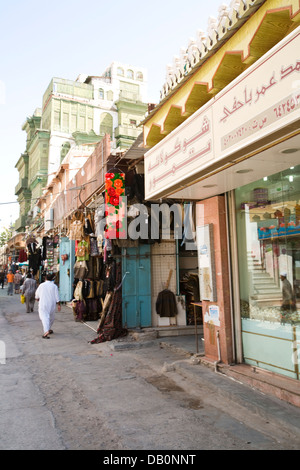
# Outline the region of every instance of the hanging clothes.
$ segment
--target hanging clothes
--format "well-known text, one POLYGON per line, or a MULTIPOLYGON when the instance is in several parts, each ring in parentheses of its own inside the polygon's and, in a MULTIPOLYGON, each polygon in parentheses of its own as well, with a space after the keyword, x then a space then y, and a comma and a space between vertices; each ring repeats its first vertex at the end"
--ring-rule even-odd
MULTIPOLYGON (((91 341, 91 344, 100 343, 113 340, 119 337, 126 336, 128 332, 122 325, 122 289, 118 287, 114 289, 111 300, 109 304, 109 308, 104 320, 103 326, 100 326, 97 331, 98 333, 98 337, 91 341)), ((122 276, 122 272, 121 263, 117 263, 116 269, 115 286, 121 286, 122 276)))
POLYGON ((40 249, 36 249, 34 253, 30 253, 28 257, 28 260, 29 270, 32 270, 34 276, 36 275, 41 265, 41 251, 40 249))
POLYGON ((84 233, 85 235, 89 235, 93 233, 94 233, 94 224, 92 220, 91 214, 89 214, 85 217, 84 222, 84 228, 83 226, 84 233))
POLYGON ((99 254, 97 238, 94 236, 90 236, 90 256, 98 256, 99 254))
POLYGON ((80 240, 83 238, 84 234, 84 229, 83 224, 81 220, 75 220, 71 223, 70 228, 68 234, 69 235, 67 235, 70 240, 80 240))
POLYGON ((18 262, 21 263, 26 262, 27 260, 27 255, 25 250, 23 249, 21 249, 19 253, 19 255, 18 262))
POLYGON ((171 291, 167 289, 165 289, 159 293, 157 299, 156 304, 156 308, 157 314, 161 317, 174 317, 178 314, 176 299, 175 294, 171 291))
POLYGON ((85 261, 76 261, 74 267, 74 278, 79 279, 83 279, 85 278, 88 271, 87 265, 85 261))
POLYGON ((83 282, 82 281, 78 281, 75 288, 74 293, 74 299, 78 301, 81 300, 83 300, 83 294, 82 290, 83 286, 83 282))
POLYGON ((89 259, 89 244, 86 240, 82 240, 77 244, 76 255, 77 261, 88 261, 89 259))

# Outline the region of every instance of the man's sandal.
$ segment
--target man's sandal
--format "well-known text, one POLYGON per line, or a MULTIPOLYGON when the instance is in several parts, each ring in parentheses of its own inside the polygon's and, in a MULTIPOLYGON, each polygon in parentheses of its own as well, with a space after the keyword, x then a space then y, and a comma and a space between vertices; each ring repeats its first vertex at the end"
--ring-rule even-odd
POLYGON ((46 333, 41 337, 44 339, 50 339, 49 335, 48 337, 49 333, 48 331, 47 333, 46 333))

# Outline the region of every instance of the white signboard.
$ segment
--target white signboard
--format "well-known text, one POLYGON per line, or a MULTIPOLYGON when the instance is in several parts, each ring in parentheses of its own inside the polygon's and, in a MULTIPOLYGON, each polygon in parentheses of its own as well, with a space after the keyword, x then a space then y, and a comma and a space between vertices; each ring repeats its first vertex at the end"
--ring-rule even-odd
POLYGON ((239 76, 218 94, 160 142, 145 154, 145 199, 156 199, 162 193, 166 195, 166 190, 170 188, 170 194, 176 189, 180 189, 180 183, 191 182, 191 177, 195 179, 199 173, 217 162, 221 167, 225 158, 237 151, 284 127, 300 118, 300 27, 299 27, 239 76))
POLYGON ((300 118, 300 32, 298 28, 298 33, 290 36, 279 44, 267 54, 216 96, 213 106, 214 120, 213 124, 215 139, 215 149, 217 154, 224 156, 245 145, 258 140, 268 134, 300 118))
POLYGON ((211 110, 192 116, 168 136, 162 142, 145 154, 145 192, 148 199, 162 190, 173 186, 175 181, 185 179, 196 173, 200 166, 204 165, 213 159, 214 155, 213 150, 212 123, 212 119, 211 110))

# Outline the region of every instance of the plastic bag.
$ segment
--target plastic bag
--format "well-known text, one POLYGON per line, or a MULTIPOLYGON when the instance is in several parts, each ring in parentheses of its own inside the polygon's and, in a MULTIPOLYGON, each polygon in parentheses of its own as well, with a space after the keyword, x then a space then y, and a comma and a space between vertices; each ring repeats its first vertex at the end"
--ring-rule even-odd
POLYGON ((21 303, 24 304, 25 302, 25 295, 23 294, 21 294, 20 299, 21 303))

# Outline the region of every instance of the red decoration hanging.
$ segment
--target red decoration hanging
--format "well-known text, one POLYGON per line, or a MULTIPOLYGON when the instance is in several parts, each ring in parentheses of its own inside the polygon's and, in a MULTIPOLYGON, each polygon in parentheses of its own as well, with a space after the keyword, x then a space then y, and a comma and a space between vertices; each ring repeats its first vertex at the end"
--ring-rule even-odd
POLYGON ((106 239, 126 238, 126 233, 124 220, 125 218, 125 202, 121 196, 125 196, 125 174, 118 171, 114 172, 112 170, 105 174, 105 214, 106 218, 105 235, 106 239))

